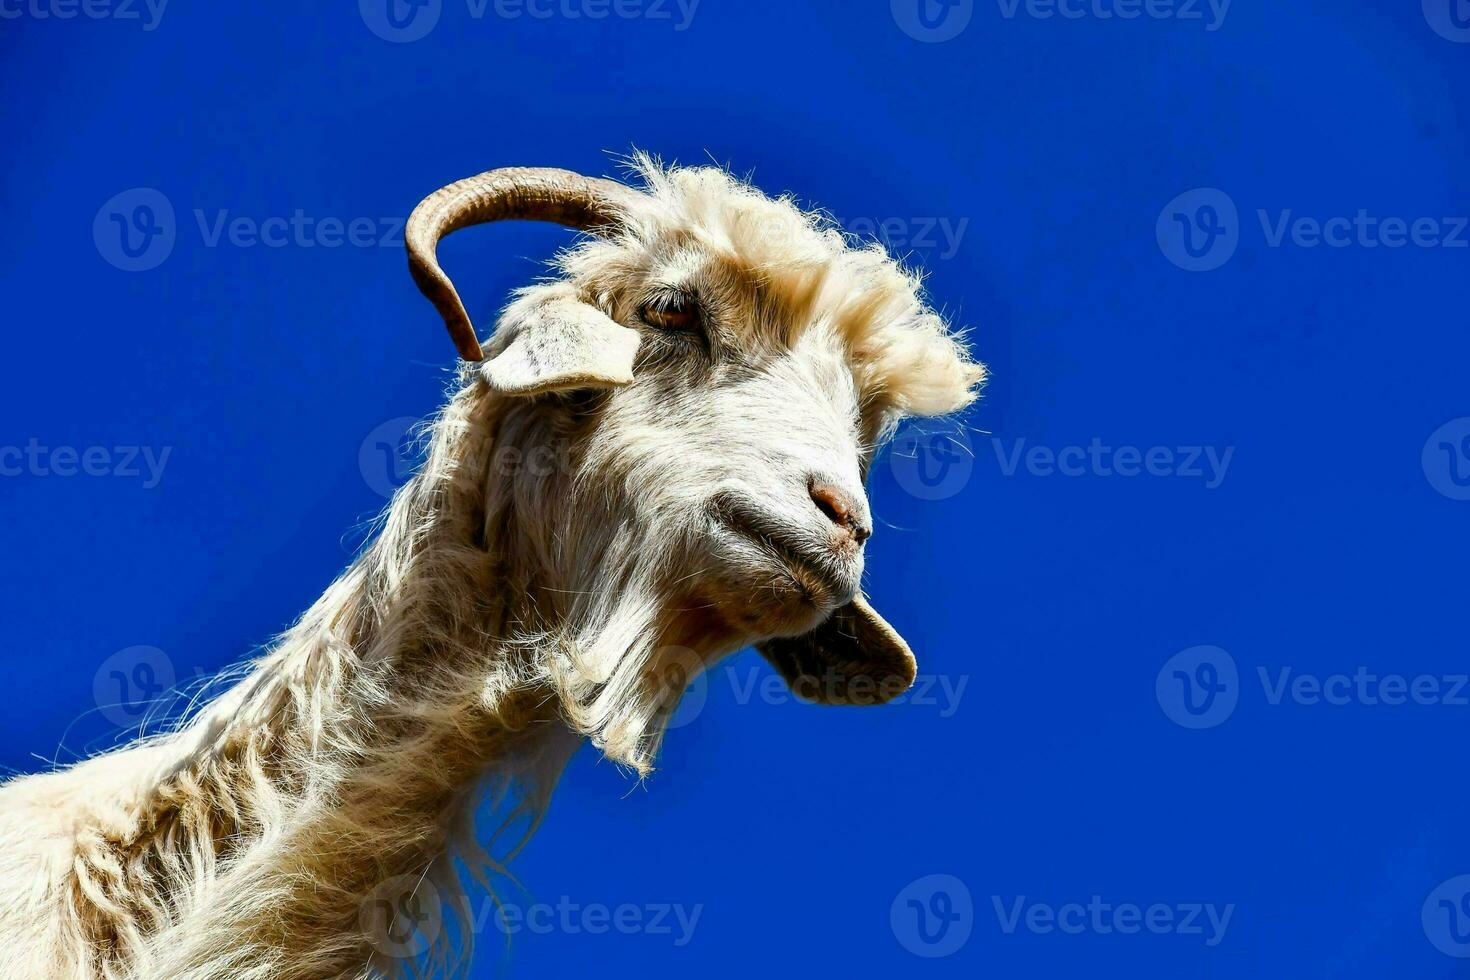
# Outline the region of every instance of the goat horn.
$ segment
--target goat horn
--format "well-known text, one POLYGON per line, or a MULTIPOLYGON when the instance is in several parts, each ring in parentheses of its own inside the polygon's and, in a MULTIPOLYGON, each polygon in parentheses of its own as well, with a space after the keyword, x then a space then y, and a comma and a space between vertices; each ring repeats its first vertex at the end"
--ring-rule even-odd
POLYGON ((568 171, 551 168, 503 168, 482 173, 445 186, 424 199, 411 214, 404 230, 411 274, 419 289, 438 309, 462 358, 469 361, 480 361, 484 356, 472 323, 453 284, 437 262, 437 242, 446 235, 469 226, 502 220, 522 219, 548 221, 579 229, 619 225, 622 214, 635 205, 640 192, 608 179, 590 178, 568 171))

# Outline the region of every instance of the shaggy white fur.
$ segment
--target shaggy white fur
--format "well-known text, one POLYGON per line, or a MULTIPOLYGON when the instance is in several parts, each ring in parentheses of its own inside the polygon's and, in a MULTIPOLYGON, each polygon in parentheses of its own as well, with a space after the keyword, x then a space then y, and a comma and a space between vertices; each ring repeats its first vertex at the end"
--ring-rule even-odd
POLYGON ((423 957, 394 960, 363 924, 363 905, 389 881, 426 879, 452 895, 462 872, 498 868, 542 811, 569 751, 585 736, 614 760, 646 773, 688 673, 752 642, 760 643, 790 677, 829 669, 847 685, 856 677, 908 683, 907 650, 858 595, 862 541, 835 531, 813 488, 839 487, 860 521, 867 514, 862 482, 874 452, 904 414, 946 414, 971 402, 984 373, 922 299, 919 282, 875 245, 862 246, 787 199, 773 200, 718 169, 675 169, 638 159, 647 201, 617 229, 583 241, 557 259, 555 280, 522 291, 504 314, 482 365, 464 365, 447 405, 428 427, 427 462, 393 499, 371 544, 239 684, 170 732, 60 771, 16 779, 0 790, 0 969, 6 980, 282 980, 450 970, 467 956, 468 929, 446 928, 423 957), (667 330, 655 313, 670 302, 698 307, 697 326, 667 330), (472 815, 487 786, 501 801, 491 833, 476 833, 472 815))

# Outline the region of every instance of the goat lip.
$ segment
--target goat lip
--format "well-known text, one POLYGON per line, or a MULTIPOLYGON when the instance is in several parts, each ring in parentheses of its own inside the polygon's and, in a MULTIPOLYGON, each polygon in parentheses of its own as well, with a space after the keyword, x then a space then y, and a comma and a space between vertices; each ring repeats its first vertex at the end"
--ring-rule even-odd
MULTIPOLYGON (((723 494, 714 501, 712 513, 718 524, 750 544, 783 569, 805 601, 812 606, 833 608, 845 604, 857 593, 858 581, 856 576, 840 569, 837 562, 823 558, 808 536, 792 530, 742 499, 723 494)), ((833 548, 834 559, 842 553, 841 549, 833 548)))

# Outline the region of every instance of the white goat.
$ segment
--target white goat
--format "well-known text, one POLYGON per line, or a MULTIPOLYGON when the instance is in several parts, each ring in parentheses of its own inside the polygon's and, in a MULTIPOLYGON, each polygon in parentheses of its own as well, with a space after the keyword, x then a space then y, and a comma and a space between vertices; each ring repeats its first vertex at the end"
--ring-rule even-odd
POLYGON ((985 374, 921 298, 919 283, 875 245, 859 248, 823 219, 766 196, 716 169, 668 169, 639 157, 643 189, 553 170, 497 170, 442 188, 416 208, 407 230, 413 277, 442 313, 464 359, 458 387, 432 426, 426 464, 393 499, 377 537, 243 681, 174 731, 56 772, 19 778, 0 789, 0 975, 7 980, 251 980, 372 976, 463 961, 468 943, 444 939, 417 960, 392 960, 362 914, 386 882, 426 880, 452 890, 465 869, 498 868, 505 855, 475 842, 473 804, 487 781, 506 798, 499 830, 540 813, 576 736, 591 738, 610 758, 647 773, 666 721, 693 670, 754 642, 805 698, 830 703, 881 703, 907 688, 916 669, 908 648, 859 593, 864 541, 872 530, 863 482, 873 454, 904 414, 945 414, 969 404, 985 374), (557 259, 558 278, 518 293, 483 356, 468 316, 433 255, 440 236, 473 224, 509 218, 550 220, 592 233, 557 259))

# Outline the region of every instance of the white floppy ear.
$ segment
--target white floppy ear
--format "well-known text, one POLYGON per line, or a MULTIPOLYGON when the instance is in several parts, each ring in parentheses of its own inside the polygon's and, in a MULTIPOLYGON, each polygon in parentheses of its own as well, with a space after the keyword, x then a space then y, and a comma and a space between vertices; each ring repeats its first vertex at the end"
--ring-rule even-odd
POLYGON ((636 331, 620 325, 598 309, 578 298, 573 286, 564 282, 523 289, 502 316, 479 369, 492 390, 511 395, 529 395, 585 388, 615 387, 630 383, 640 337, 636 331))

